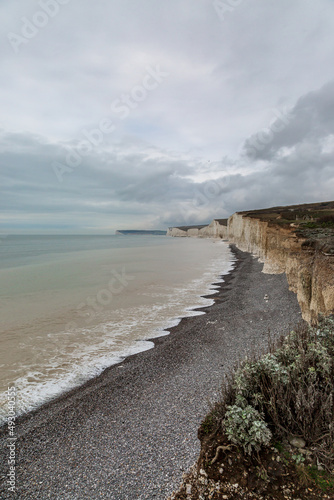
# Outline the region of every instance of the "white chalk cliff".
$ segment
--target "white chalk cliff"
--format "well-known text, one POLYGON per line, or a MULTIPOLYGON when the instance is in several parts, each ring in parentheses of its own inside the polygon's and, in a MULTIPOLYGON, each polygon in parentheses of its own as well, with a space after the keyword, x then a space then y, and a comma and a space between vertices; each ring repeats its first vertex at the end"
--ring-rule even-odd
POLYGON ((301 309, 303 318, 310 323, 315 323, 320 313, 327 315, 334 313, 334 254, 327 254, 319 249, 305 245, 306 238, 298 236, 294 230, 293 225, 285 225, 273 224, 256 216, 256 212, 250 216, 246 213, 235 213, 228 220, 216 219, 206 226, 196 226, 173 228, 169 228, 167 235, 171 236, 223 238, 234 244, 243 251, 250 252, 265 264, 262 272, 274 274, 285 273, 291 290, 296 293, 301 309))

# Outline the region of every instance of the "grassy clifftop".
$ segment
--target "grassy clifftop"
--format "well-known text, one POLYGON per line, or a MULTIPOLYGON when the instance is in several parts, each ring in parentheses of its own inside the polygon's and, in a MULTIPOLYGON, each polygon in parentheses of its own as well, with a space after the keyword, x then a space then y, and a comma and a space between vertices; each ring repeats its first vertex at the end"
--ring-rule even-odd
POLYGON ((280 221, 291 222, 291 220, 299 220, 301 221, 307 219, 320 217, 324 215, 334 215, 334 201, 329 201, 325 202, 316 203, 274 207, 250 211, 238 212, 251 217, 258 218, 262 220, 266 220, 275 223, 280 223, 280 221))
POLYGON ((229 240, 239 248, 259 257, 264 264, 264 272, 275 273, 286 273, 290 289, 296 293, 304 319, 309 322, 316 323, 319 314, 328 315, 334 313, 334 202, 323 202, 323 203, 272 208, 247 212, 238 212, 229 218, 229 240))
POLYGON ((307 239, 309 248, 321 249, 324 245, 324 250, 330 254, 334 254, 334 201, 327 202, 279 207, 274 207, 267 209, 257 210, 249 212, 239 212, 245 216, 267 222, 269 226, 276 226, 288 228, 299 237, 307 239))

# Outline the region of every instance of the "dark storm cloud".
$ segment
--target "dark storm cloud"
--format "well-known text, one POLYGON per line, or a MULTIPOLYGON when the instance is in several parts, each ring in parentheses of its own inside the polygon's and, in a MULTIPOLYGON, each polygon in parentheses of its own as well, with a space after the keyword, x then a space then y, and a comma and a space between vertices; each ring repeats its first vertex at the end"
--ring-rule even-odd
POLYGON ((311 152, 314 148, 333 134, 334 134, 334 80, 324 85, 321 89, 310 92, 300 98, 292 109, 285 112, 277 113, 280 116, 266 128, 258 132, 245 141, 244 150, 247 156, 253 159, 264 159, 269 160, 274 158, 281 152, 283 148, 289 148, 296 147, 300 149, 302 145, 305 145, 305 160, 308 156, 307 149, 311 152))

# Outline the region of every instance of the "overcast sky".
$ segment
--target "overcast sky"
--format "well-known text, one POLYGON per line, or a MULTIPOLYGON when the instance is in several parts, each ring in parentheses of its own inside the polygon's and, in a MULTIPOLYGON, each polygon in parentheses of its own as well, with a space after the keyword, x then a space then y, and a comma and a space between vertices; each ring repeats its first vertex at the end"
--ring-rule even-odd
POLYGON ((1 43, 0 130, 0 233, 108 233, 118 229, 163 229, 169 226, 210 222, 215 217, 224 218, 236 211, 288 204, 332 200, 334 196, 334 1, 329 0, 97 0, 2 0, 0 4, 1 43))

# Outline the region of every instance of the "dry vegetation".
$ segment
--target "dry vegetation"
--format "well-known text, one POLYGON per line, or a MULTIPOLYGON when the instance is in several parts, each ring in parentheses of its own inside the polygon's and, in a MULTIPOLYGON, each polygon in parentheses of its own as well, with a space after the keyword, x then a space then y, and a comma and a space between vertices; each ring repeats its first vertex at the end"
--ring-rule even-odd
POLYGON ((329 256, 334 255, 334 201, 301 205, 296 205, 281 207, 277 207, 249 212, 241 212, 245 216, 267 222, 272 227, 276 226, 281 227, 295 233, 297 237, 304 239, 302 246, 312 252, 319 251, 329 256))
POLYGON ((224 382, 221 401, 215 404, 200 427, 201 453, 197 466, 184 477, 184 482, 179 492, 173 495, 171 499, 252 499, 334 499, 334 316, 327 318, 321 318, 317 327, 311 327, 303 323, 275 345, 271 345, 269 352, 257 359, 246 359, 224 382))

